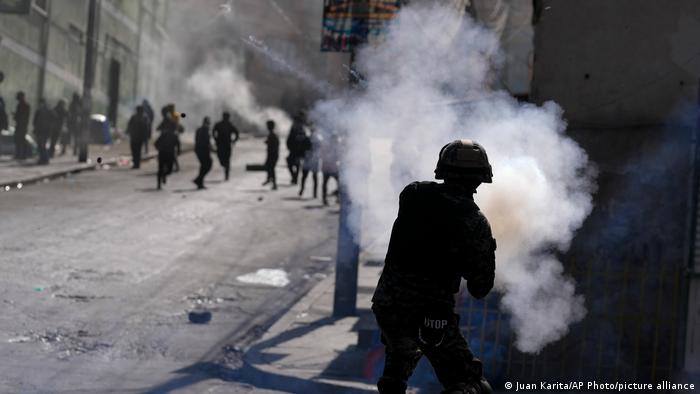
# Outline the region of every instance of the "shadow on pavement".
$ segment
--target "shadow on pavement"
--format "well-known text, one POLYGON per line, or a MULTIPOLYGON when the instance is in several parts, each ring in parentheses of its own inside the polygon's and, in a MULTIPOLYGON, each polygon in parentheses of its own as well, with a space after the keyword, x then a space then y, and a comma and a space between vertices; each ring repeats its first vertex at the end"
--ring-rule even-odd
MULTIPOLYGON (((291 340, 308 334, 320 327, 334 323, 337 319, 330 317, 326 317, 284 332, 274 337, 253 345, 238 361, 242 366, 235 368, 230 368, 224 362, 201 361, 173 372, 182 375, 143 392, 147 394, 160 394, 167 393, 187 387, 209 379, 218 379, 228 382, 235 382, 244 385, 249 385, 259 389, 298 393, 339 393, 356 394, 375 393, 376 391, 337 385, 331 383, 299 378, 258 369, 255 365, 259 365, 274 357, 273 355, 265 357, 264 351, 291 340)), ((341 353, 338 357, 342 357, 341 353)))

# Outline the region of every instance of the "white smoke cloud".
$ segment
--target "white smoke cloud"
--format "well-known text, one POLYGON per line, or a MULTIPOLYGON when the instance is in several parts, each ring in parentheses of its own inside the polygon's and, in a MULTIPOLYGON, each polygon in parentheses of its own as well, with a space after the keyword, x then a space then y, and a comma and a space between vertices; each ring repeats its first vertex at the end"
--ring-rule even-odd
POLYGON ((376 46, 362 49, 358 54, 358 68, 367 81, 361 89, 346 95, 319 102, 311 115, 324 129, 342 131, 345 137, 343 164, 351 195, 363 207, 362 237, 373 242, 378 239, 385 246, 398 206, 398 192, 410 181, 431 179, 439 150, 445 143, 462 138, 474 139, 486 148, 494 169, 494 183, 480 186, 476 200, 490 221, 498 243, 496 289, 503 295, 501 307, 511 315, 518 349, 525 352, 536 352, 566 334, 569 326, 583 318, 585 310, 583 297, 575 293, 575 284, 565 273, 554 252, 566 250, 575 232, 592 209, 593 178, 586 154, 576 143, 563 134, 565 127, 561 109, 553 102, 540 107, 519 103, 505 93, 490 90, 491 81, 502 57, 494 34, 446 7, 434 4, 407 6, 396 18, 385 39, 376 46))
POLYGON ((203 116, 209 116, 214 123, 224 110, 232 112, 236 125, 248 131, 247 127, 263 131, 266 120, 276 120, 279 130, 287 130, 291 125, 291 118, 280 108, 261 104, 254 85, 246 76, 246 37, 250 34, 269 31, 262 22, 255 23, 262 16, 247 14, 238 1, 202 0, 178 0, 172 2, 173 11, 169 26, 170 37, 163 49, 151 48, 145 50, 144 64, 148 64, 152 78, 143 83, 156 85, 158 91, 151 93, 154 104, 176 103, 178 109, 188 115, 185 121, 188 129, 195 129, 200 123, 203 116), (256 29, 248 29, 243 26, 243 20, 248 25, 260 26, 256 29))
POLYGON ((186 85, 189 91, 195 95, 200 104, 210 108, 219 108, 223 105, 234 112, 248 123, 261 126, 270 118, 278 124, 278 130, 288 130, 291 125, 291 120, 284 110, 273 107, 266 107, 259 105, 253 93, 253 86, 245 77, 242 71, 242 66, 234 56, 228 56, 226 61, 216 57, 212 57, 198 67, 186 81, 186 85))

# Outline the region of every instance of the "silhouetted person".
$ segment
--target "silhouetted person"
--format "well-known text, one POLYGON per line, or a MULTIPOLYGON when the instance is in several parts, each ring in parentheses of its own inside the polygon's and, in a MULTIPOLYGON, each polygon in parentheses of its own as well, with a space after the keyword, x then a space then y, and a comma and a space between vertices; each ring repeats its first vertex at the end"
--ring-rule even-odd
POLYGON ((29 148, 26 141, 26 137, 28 130, 30 113, 31 109, 29 104, 26 101, 24 92, 19 91, 16 96, 17 104, 14 114, 15 126, 14 141, 15 139, 15 158, 18 160, 23 160, 27 158, 29 148))
POLYGON ((132 155, 133 169, 137 169, 140 168, 141 156, 141 151, 145 140, 149 133, 149 122, 142 106, 136 106, 136 112, 129 120, 126 132, 130 138, 130 146, 132 155))
POLYGON ((42 165, 49 164, 49 153, 47 148, 47 144, 50 138, 53 120, 53 115, 46 102, 45 99, 40 99, 37 110, 35 112, 33 120, 34 133, 37 145, 39 156, 37 164, 42 165))
POLYGON ((279 156, 279 139, 275 131, 275 122, 271 120, 267 120, 266 125, 269 133, 265 141, 267 148, 267 154, 265 162, 265 166, 267 173, 267 178, 262 186, 272 183, 272 190, 277 190, 276 174, 275 169, 279 156))
POLYGON ((290 174, 292 184, 297 184, 300 167, 304 152, 304 141, 306 137, 306 133, 304 129, 305 115, 301 111, 295 115, 289 134, 286 141, 286 145, 289 153, 287 159, 287 163, 290 174))
POLYGON ((158 151, 158 189, 167 182, 167 175, 172 173, 174 164, 177 156, 180 150, 180 143, 177 134, 178 126, 170 109, 168 106, 162 108, 161 113, 163 118, 157 129, 161 132, 154 144, 158 151))
POLYGON ((177 159, 177 155, 179 155, 181 151, 180 141, 179 134, 183 128, 179 124, 179 120, 174 110, 174 104, 169 104, 161 109, 161 113, 163 118, 161 122, 156 129, 162 133, 167 131, 172 132, 177 140, 175 161, 174 165, 176 165, 177 159))
POLYGON ((61 137, 61 144, 64 144, 65 137, 64 139, 63 127, 65 123, 66 119, 68 113, 66 109, 66 105, 65 101, 61 99, 52 110, 53 122, 51 126, 51 131, 49 152, 49 156, 53 158, 55 154, 55 147, 57 142, 61 137))
POLYGON ((0 95, 0 130, 7 130, 9 127, 8 114, 7 116, 6 105, 4 100, 0 95))
POLYGON ((232 145, 239 140, 239 132, 236 128, 230 121, 230 115, 227 111, 222 114, 222 120, 216 123, 213 129, 213 137, 216 143, 217 149, 217 154, 219 161, 225 172, 225 180, 229 179, 231 155, 232 151, 232 145), (234 139, 232 139, 232 135, 236 135, 234 139))
POLYGON ((173 172, 178 172, 180 168, 179 165, 178 157, 181 152, 180 134, 184 133, 184 128, 180 122, 181 115, 177 112, 175 108, 175 104, 170 103, 163 107, 161 111, 162 114, 168 114, 168 117, 171 121, 168 127, 172 127, 172 130, 174 130, 175 137, 177 138, 177 150, 173 165, 173 172))
POLYGON ((144 99, 141 105, 143 108, 145 116, 148 118, 148 131, 143 142, 144 153, 148 154, 149 146, 149 142, 151 138, 153 125, 155 118, 154 110, 153 109, 148 101, 149 100, 144 99))
MULTIPOLYGON (((78 154, 79 141, 81 132, 81 128, 83 112, 82 100, 78 94, 74 92, 68 110, 68 114, 66 120, 66 125, 68 130, 69 138, 71 141, 74 156, 78 154)), ((61 152, 65 154, 65 144, 61 152)))
MULTIPOLYGON (((5 102, 2 96, 0 96, 0 130, 5 130, 9 128, 9 123, 7 111, 5 102)), ((4 73, 0 72, 0 85, 4 80, 4 73)))
POLYGON ((211 155, 210 124, 209 117, 205 117, 201 126, 196 130, 195 137, 195 153, 200 163, 200 168, 198 176, 193 181, 198 189, 205 189, 204 182, 205 177, 211 169, 213 162, 211 155))
POLYGON ((339 139, 336 134, 332 134, 330 137, 326 138, 322 141, 320 152, 321 160, 321 169, 323 178, 322 185, 322 199, 324 205, 328 205, 327 197, 329 192, 327 191, 329 179, 333 178, 338 184, 339 162, 339 139))
POLYGON ((319 135, 314 128, 311 128, 310 135, 305 138, 304 145, 305 150, 303 159, 302 170, 302 176, 299 197, 303 196, 304 191, 307 178, 310 172, 312 174, 313 188, 313 199, 317 198, 318 184, 318 177, 320 148, 322 141, 319 135))
POLYGON ((427 357, 446 393, 482 394, 491 393, 492 389, 484 377, 482 362, 474 356, 460 329, 459 316, 454 310, 456 296, 463 278, 470 294, 477 299, 485 297, 494 286, 496 241, 492 236, 490 225, 472 197, 480 183, 492 183, 492 169, 482 145, 469 140, 458 140, 444 146, 440 152, 434 177, 445 182, 414 182, 405 187, 399 197, 399 211, 393 226, 384 267, 372 299, 372 309, 381 332, 381 341, 385 346, 385 365, 378 387, 380 393, 404 393, 409 379, 422 355, 427 357))
POLYGON ((167 130, 161 132, 154 145, 158 151, 158 161, 157 186, 159 190, 162 184, 167 184, 167 175, 172 173, 178 147, 178 139, 176 134, 171 130, 167 130))

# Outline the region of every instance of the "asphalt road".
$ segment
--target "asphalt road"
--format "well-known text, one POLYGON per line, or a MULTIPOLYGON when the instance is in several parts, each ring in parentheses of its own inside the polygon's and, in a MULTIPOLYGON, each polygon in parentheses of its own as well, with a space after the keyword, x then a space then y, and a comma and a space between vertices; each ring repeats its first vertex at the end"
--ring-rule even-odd
MULTIPOLYGON (((116 167, 85 173, 0 194, 1 227, 0 244, 0 392, 17 393, 200 392, 204 386, 191 384, 184 376, 213 362, 236 363, 237 352, 331 269, 336 243, 337 207, 323 207, 318 200, 299 199, 281 160, 277 171, 281 189, 275 192, 260 186, 265 174, 244 172, 244 164, 264 161, 263 140, 246 140, 235 147, 231 181, 223 183, 223 172, 216 162, 208 178, 208 190, 196 191, 192 182, 198 166, 192 153, 180 157, 182 171, 171 176, 163 191, 155 191, 155 162, 147 162, 137 171, 116 167), (285 270, 290 283, 283 287, 240 282, 237 277, 264 268, 285 270), (199 304, 212 311, 211 323, 204 325, 189 324, 187 312, 199 304)), ((254 388, 238 385, 231 377, 224 387, 220 381, 214 386, 229 392, 249 391, 254 388)))

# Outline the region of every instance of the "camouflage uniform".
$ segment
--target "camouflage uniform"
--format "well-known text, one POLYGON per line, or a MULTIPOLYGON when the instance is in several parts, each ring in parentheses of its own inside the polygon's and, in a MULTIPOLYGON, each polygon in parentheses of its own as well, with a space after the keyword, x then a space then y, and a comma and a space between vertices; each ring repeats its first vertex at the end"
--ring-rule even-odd
POLYGON ((478 383, 483 378, 481 362, 473 356, 459 328, 459 316, 454 314, 455 298, 462 278, 467 279, 467 288, 474 297, 483 298, 493 287, 495 267, 495 241, 492 237, 489 224, 473 200, 474 190, 456 183, 415 182, 407 186, 400 195, 399 213, 394 225, 383 272, 373 297, 373 310, 382 333, 382 341, 387 349, 384 372, 378 386, 381 393, 405 392, 407 382, 422 354, 427 356, 446 392, 463 393, 478 393, 482 390, 478 383), (430 322, 442 322, 436 330, 426 326, 430 322))

